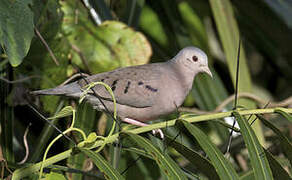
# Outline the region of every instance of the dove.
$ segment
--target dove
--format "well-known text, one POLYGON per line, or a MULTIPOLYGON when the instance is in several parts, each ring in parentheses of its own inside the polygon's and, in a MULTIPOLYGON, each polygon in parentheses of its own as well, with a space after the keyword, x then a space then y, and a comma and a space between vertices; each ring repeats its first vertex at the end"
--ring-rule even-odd
MULTIPOLYGON (((160 63, 155 63, 119 68, 112 71, 96 74, 55 88, 35 91, 31 92, 32 94, 39 95, 56 95, 79 98, 84 94, 84 87, 90 83, 95 82, 104 82, 110 86, 114 94, 116 101, 118 117, 124 122, 139 126, 147 126, 147 121, 155 120, 161 116, 169 114, 176 110, 180 106, 181 106, 192 87, 195 76, 199 73, 206 73, 212 77, 212 74, 208 66, 208 59, 206 54, 201 49, 194 47, 186 47, 178 52, 178 54, 168 61, 160 63)), ((86 94, 85 99, 88 102, 96 109, 100 111, 106 111, 104 104, 110 112, 114 112, 114 104, 110 94, 108 92, 103 85, 96 85, 86 94), (103 104, 99 101, 103 101, 103 104)), ((164 135, 160 128, 152 131, 154 134, 159 133, 163 140, 164 135)))

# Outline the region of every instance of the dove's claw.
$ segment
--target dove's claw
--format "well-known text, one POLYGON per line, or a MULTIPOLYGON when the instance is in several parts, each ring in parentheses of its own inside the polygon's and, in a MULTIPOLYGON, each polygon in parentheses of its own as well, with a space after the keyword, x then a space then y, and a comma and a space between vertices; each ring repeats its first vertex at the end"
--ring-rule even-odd
MULTIPOLYGON (((148 124, 144 123, 141 122, 130 118, 125 118, 121 120, 123 120, 123 121, 128 123, 131 124, 139 126, 148 126, 148 124)), ((156 130, 152 130, 153 135, 157 134, 158 132, 160 136, 163 140, 164 139, 164 135, 161 129, 154 129, 156 130)))
POLYGON ((152 134, 155 135, 158 133, 159 133, 159 134, 162 140, 163 138, 164 140, 164 134, 161 129, 154 129, 156 130, 152 130, 152 134))

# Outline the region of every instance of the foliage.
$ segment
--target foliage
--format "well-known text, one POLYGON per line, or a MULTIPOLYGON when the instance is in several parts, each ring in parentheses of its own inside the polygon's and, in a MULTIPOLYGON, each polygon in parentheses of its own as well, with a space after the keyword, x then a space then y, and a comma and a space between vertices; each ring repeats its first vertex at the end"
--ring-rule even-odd
POLYGON ((4 160, 0 167, 5 170, 0 179, 12 175, 12 179, 36 179, 44 166, 43 178, 50 179, 156 179, 284 179, 291 179, 291 139, 288 135, 291 128, 292 56, 289 44, 292 39, 292 6, 289 0, 278 1, 250 0, 241 1, 219 0, 184 0, 180 1, 156 0, 100 0, 66 1, 50 0, 46 1, 26 0, 2 0, 0 4, 0 75, 1 111, 0 115, 1 129, 0 160, 4 160), (213 80, 205 75, 199 75, 184 105, 188 107, 152 123, 146 127, 135 128, 124 124, 117 126, 114 133, 115 122, 104 114, 98 113, 87 104, 58 97, 45 96, 38 98, 25 94, 29 90, 55 87, 74 74, 82 72, 92 74, 111 70, 120 67, 163 61, 172 57, 182 48, 191 45, 197 46, 207 53, 210 67, 214 76, 213 80), (237 56, 239 39, 242 39, 240 55, 238 95, 239 99, 236 110, 227 98, 235 92, 237 56), (25 164, 17 164, 25 153, 21 143, 26 126, 32 122, 27 138, 30 150, 25 164), (38 116, 26 105, 27 101, 36 105, 37 109, 43 109, 49 117, 50 124, 43 124, 38 116), (238 123, 232 130, 239 132, 230 145, 229 153, 226 153, 231 125, 225 122, 233 117, 238 123), (150 135, 151 130, 161 128, 167 137, 163 140, 150 135), (52 124, 57 125, 66 136, 55 132, 52 124), (212 111, 208 114, 200 115, 203 111, 212 111), (223 101, 224 107, 219 106, 223 101))

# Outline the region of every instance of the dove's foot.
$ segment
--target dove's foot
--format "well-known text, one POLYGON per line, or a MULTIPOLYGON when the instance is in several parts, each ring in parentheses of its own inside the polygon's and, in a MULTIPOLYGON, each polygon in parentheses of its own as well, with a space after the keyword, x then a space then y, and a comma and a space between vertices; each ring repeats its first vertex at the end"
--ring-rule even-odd
MULTIPOLYGON (((148 124, 144 123, 141 122, 133 119, 128 118, 124 118, 123 121, 128 123, 131 124, 138 126, 143 126, 141 127, 145 126, 148 126, 148 124)), ((163 140, 164 136, 164 135, 161 129, 154 129, 156 130, 152 130, 153 135, 157 134, 158 132, 160 136, 163 140)))

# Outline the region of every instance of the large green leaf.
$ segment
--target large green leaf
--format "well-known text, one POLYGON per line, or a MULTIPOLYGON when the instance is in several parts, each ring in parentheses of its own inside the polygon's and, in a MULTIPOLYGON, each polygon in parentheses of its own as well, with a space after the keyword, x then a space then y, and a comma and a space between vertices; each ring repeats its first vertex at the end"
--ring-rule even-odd
POLYGON ((10 64, 15 67, 19 65, 27 54, 30 46, 31 41, 34 35, 33 14, 29 6, 33 4, 31 0, 16 0, 12 1, 8 0, 2 0, 0 4, 0 44, 4 50, 8 57, 10 64))
POLYGON ((138 135, 130 133, 122 133, 124 134, 128 136, 129 136, 132 141, 137 143, 140 147, 144 148, 147 153, 150 154, 164 173, 167 178, 168 176, 168 179, 187 179, 183 172, 174 160, 170 158, 168 154, 163 153, 157 148, 148 140, 138 135))
POLYGON ((221 151, 212 143, 204 132, 194 125, 193 125, 186 121, 182 120, 183 121, 178 121, 178 123, 182 123, 185 128, 194 136, 199 144, 205 152, 207 154, 216 170, 218 175, 220 178, 225 180, 230 179, 239 179, 238 175, 237 175, 235 170, 230 162, 226 159, 225 158, 221 151))
POLYGON ((253 130, 250 126, 246 119, 241 116, 237 111, 234 111, 233 114, 235 117, 238 123, 241 130, 241 133, 243 137, 248 150, 251 162, 254 172, 255 179, 259 180, 268 179, 273 179, 272 172, 269 165, 268 161, 263 149, 258 140, 253 130))
POLYGON ((152 50, 150 44, 142 33, 134 31, 133 29, 122 23, 117 21, 104 21, 101 25, 97 26, 90 21, 86 10, 83 6, 78 4, 82 2, 68 1, 62 1, 62 8, 65 13, 63 28, 65 34, 74 50, 71 53, 73 62, 84 68, 91 73, 97 73, 111 70, 122 66, 138 65, 147 63, 152 54, 152 50), (74 13, 77 11, 73 9, 76 5, 79 12, 78 16, 74 13))

